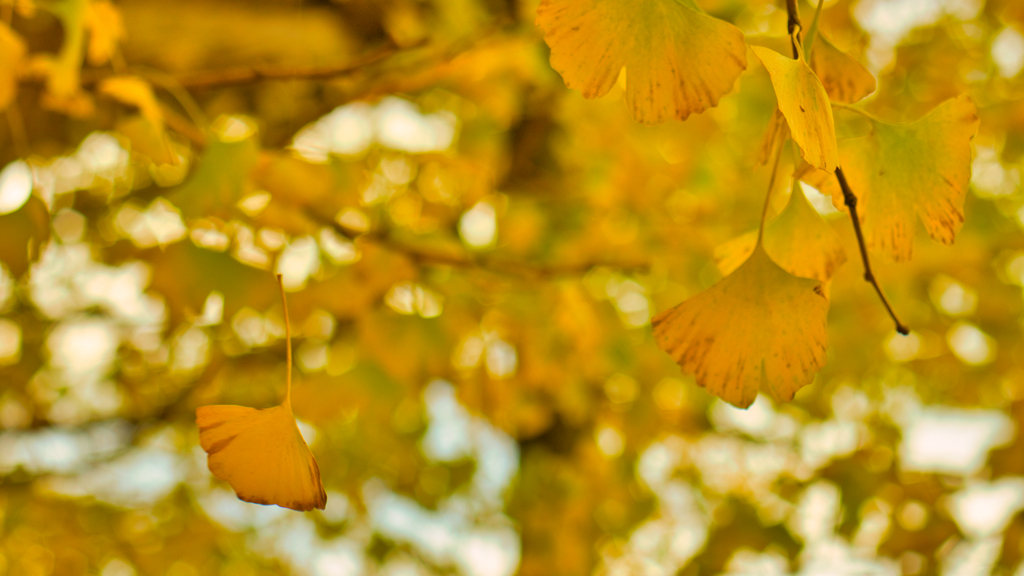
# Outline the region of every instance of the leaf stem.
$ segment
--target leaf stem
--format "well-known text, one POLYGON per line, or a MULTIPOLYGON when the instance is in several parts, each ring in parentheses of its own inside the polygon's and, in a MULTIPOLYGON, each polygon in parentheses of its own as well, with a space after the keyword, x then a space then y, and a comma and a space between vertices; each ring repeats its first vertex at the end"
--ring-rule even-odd
POLYGON ((794 59, 800 59, 800 51, 798 47, 800 43, 800 39, 799 35, 802 28, 797 5, 797 0, 787 0, 787 11, 788 15, 787 30, 791 40, 791 45, 794 59))
POLYGON ((865 111, 849 105, 839 102, 830 102, 834 109, 835 108, 854 113, 862 116, 868 119, 873 121, 877 121, 878 119, 869 113, 865 111))
POLYGON ((773 163, 768 185, 768 189, 762 211, 758 233, 757 243, 759 246, 762 242, 763 234, 767 218, 768 210, 776 176, 782 153, 782 149, 786 141, 783 140, 775 146, 773 153, 775 158, 773 163))
POLYGON ((870 264, 865 242, 856 209, 857 199, 850 187, 841 168, 837 166, 835 174, 844 196, 844 203, 848 207, 859 247, 864 267, 864 279, 872 285, 890 316, 895 323, 896 331, 902 335, 909 335, 909 328, 900 322, 873 274, 870 264))
POLYGON ((290 406, 290 398, 292 383, 292 352, 290 323, 285 292, 283 285, 283 278, 282 274, 277 274, 276 277, 279 287, 282 299, 286 336, 286 394, 283 405, 290 406))

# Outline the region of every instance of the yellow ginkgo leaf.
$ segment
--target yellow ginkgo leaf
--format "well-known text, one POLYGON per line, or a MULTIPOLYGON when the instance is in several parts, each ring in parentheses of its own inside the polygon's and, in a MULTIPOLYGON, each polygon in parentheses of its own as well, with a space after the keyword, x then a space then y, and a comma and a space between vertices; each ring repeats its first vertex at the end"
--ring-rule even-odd
POLYGON ((195 413, 201 445, 208 455, 208 467, 215 477, 228 482, 241 500, 258 504, 275 505, 300 511, 326 508, 326 494, 322 484, 318 465, 299 431, 291 406, 291 333, 281 274, 277 278, 284 304, 287 359, 287 380, 285 396, 281 405, 266 409, 261 409, 232 405, 200 406, 195 413))
POLYGON ((208 466, 215 477, 228 482, 241 500, 262 504, 272 504, 300 511, 325 508, 326 498, 317 463, 298 430, 290 402, 263 410, 240 406, 226 405, 204 406, 197 409, 197 420, 202 448, 208 453, 208 466))
POLYGON ((0 110, 4 110, 14 99, 17 87, 18 75, 23 67, 26 48, 24 41, 6 24, 0 21, 0 110))
MULTIPOLYGON (((784 210, 773 220, 765 226, 763 242, 765 251, 775 263, 792 275, 827 282, 839 266, 846 262, 847 258, 840 239, 833 229, 811 206, 801 188, 796 185, 784 210)), ((724 274, 730 274, 742 264, 754 250, 758 232, 752 231, 727 242, 714 250, 714 257, 719 270, 724 274)))
MULTIPOLYGON (((974 102, 964 95, 943 103, 923 118, 908 124, 895 124, 871 118, 872 132, 865 136, 843 140, 840 144, 840 156, 847 181, 858 200, 857 208, 867 245, 888 255, 895 261, 906 261, 912 257, 914 224, 918 215, 932 239, 951 245, 964 220, 963 207, 971 173, 971 141, 980 124, 974 102)), ((831 193, 835 206, 845 210, 843 195, 832 174, 813 171, 803 177, 822 192, 831 193)))
POLYGON ((874 77, 865 67, 829 42, 824 35, 819 34, 810 56, 810 66, 820 81, 831 101, 845 103, 855 103, 873 92, 876 87, 876 81, 874 77))
POLYGON ((651 124, 670 119, 682 119, 716 105, 720 97, 731 90, 735 81, 746 66, 746 50, 742 32, 733 25, 698 12, 689 0, 542 0, 537 10, 537 25, 542 28, 551 51, 551 66, 562 75, 567 87, 580 90, 585 99, 605 95, 615 83, 622 69, 626 68, 626 101, 636 121, 651 124))
POLYGON ((816 167, 831 172, 839 164, 833 116, 827 93, 814 73, 805 62, 786 57, 771 49, 759 46, 750 46, 768 71, 777 97, 779 108, 786 119, 793 139, 798 145, 805 160, 816 167))
POLYGON ((810 383, 825 361, 828 301, 821 292, 821 285, 816 281, 793 276, 774 263, 760 246, 756 246, 751 255, 736 271, 705 291, 658 315, 652 320, 656 342, 686 371, 693 373, 698 384, 713 394, 738 407, 747 408, 761 390, 777 401, 789 401, 800 388, 810 383))

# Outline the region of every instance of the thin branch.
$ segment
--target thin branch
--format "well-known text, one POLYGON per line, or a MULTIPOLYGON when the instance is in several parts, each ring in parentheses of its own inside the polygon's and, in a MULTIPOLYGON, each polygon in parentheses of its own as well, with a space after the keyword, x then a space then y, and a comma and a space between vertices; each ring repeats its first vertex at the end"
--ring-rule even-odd
MULTIPOLYGON (((350 75, 359 71, 367 65, 378 62, 404 50, 393 45, 388 45, 344 63, 324 66, 244 67, 196 73, 178 78, 178 83, 188 89, 200 89, 219 88, 256 83, 267 80, 322 79, 333 79, 350 75)), ((422 43, 404 49, 421 47, 422 43)))
POLYGON ((458 253, 434 251, 400 241, 393 238, 383 231, 376 231, 364 234, 357 233, 311 209, 307 209, 304 214, 318 224, 331 228, 340 235, 351 241, 369 242, 388 250, 402 254, 418 265, 425 266, 444 266, 462 269, 474 269, 522 279, 540 279, 547 280, 563 277, 580 276, 597 267, 606 267, 632 272, 644 271, 650 268, 650 261, 629 261, 617 262, 601 260, 587 260, 570 263, 544 264, 535 264, 513 259, 474 254, 466 252, 458 253))
POLYGON ((873 274, 870 264, 865 242, 856 209, 857 199, 850 188, 842 169, 837 166, 835 174, 843 193, 845 205, 848 207, 858 243, 865 271, 864 279, 872 285, 895 324, 897 332, 903 335, 909 335, 909 328, 902 324, 896 315, 873 274))

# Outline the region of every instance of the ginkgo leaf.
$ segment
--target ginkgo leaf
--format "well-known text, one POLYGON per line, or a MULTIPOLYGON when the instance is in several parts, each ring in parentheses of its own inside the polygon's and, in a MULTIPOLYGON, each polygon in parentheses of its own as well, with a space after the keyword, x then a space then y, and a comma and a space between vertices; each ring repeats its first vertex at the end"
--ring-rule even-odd
POLYGON ((790 137, 789 129, 784 116, 777 106, 774 111, 767 127, 761 143, 758 160, 759 164, 767 164, 771 159, 773 153, 779 145, 790 137))
MULTIPOLYGON (((827 282, 839 266, 846 262, 847 258, 840 239, 836 233, 810 204, 801 188, 796 185, 784 210, 773 220, 765 226, 763 242, 765 251, 775 263, 792 275, 827 282)), ((730 274, 742 264, 754 250, 757 238, 757 231, 751 231, 715 248, 714 257, 719 270, 724 274, 730 274)))
POLYGON ((837 48, 824 36, 824 35, 819 34, 810 56, 810 66, 820 81, 831 101, 846 103, 855 103, 873 92, 876 87, 876 81, 873 75, 861 64, 837 48))
POLYGON ((827 93, 809 66, 802 60, 791 59, 771 49, 758 46, 750 46, 768 71, 777 97, 779 108, 786 119, 793 139, 798 145, 805 160, 816 167, 831 172, 839 164, 833 116, 827 93))
MULTIPOLYGON (((895 124, 871 118, 872 131, 868 135, 843 140, 840 144, 840 156, 847 181, 858 200, 857 208, 867 245, 888 255, 896 261, 906 261, 912 257, 915 214, 919 216, 931 238, 950 245, 964 222, 963 207, 971 173, 971 141, 980 124, 974 102, 964 95, 943 103, 921 119, 908 124, 895 124)), ((832 175, 816 171, 803 177, 822 192, 831 194, 836 208, 845 209, 843 194, 832 175)))
POLYGON ((254 503, 280 506, 300 511, 325 508, 326 496, 320 477, 318 465, 298 429, 290 404, 286 402, 281 405, 263 410, 240 406, 228 405, 203 406, 197 409, 197 424, 199 428, 201 445, 208 454, 208 466, 214 476, 229 483, 241 500, 254 503))
POLYGON ((11 30, 7 24, 0 22, 0 110, 6 109, 14 99, 17 87, 18 75, 23 66, 26 49, 25 43, 18 34, 11 30))
POLYGON ((742 408, 749 407, 761 389, 777 401, 789 401, 800 388, 810 383, 825 361, 828 301, 821 292, 820 282, 791 275, 774 263, 758 245, 750 257, 736 271, 705 291, 656 316, 652 321, 656 343, 686 371, 693 373, 698 384, 729 403, 742 408))
POLYGON ((666 0, 542 0, 537 10, 537 25, 542 28, 551 51, 551 66, 562 75, 567 87, 580 90, 585 99, 605 95, 615 83, 622 69, 626 68, 626 101, 636 121, 651 124, 670 119, 682 119, 716 105, 721 96, 730 91, 739 75, 746 67, 746 49, 742 32, 735 26, 697 11, 690 1, 666 0))

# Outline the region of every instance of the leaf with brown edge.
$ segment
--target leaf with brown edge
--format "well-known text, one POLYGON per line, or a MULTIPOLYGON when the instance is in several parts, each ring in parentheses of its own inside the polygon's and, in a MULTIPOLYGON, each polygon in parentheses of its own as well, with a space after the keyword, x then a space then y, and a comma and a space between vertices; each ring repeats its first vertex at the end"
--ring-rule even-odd
POLYGON ((831 101, 845 103, 853 103, 859 101, 876 90, 876 81, 873 75, 861 64, 837 48, 824 36, 824 35, 819 34, 810 56, 810 66, 817 76, 831 101))
POLYGON ((816 167, 831 172, 839 164, 833 116, 827 93, 814 73, 805 62, 786 57, 773 50, 759 46, 750 46, 768 71, 777 97, 779 109, 785 117, 793 139, 798 145, 805 160, 816 167))
MULTIPOLYGON (((833 229, 811 206, 799 184, 795 181, 789 201, 781 213, 764 227, 764 251, 783 269, 796 276, 825 282, 831 279, 834 273, 847 259, 841 240, 833 229)), ((741 265, 753 251, 756 243, 756 231, 751 231, 721 245, 713 252, 718 269, 724 274, 729 274, 741 265)))
POLYGON ((720 98, 731 90, 737 78, 746 67, 746 48, 742 32, 733 25, 706 15, 691 7, 692 3, 673 0, 542 0, 538 7, 536 23, 544 32, 545 40, 551 49, 551 65, 562 77, 569 88, 580 90, 586 99, 605 95, 615 83, 622 69, 626 69, 626 100, 634 118, 647 125, 670 119, 683 119, 717 105, 720 98))
POLYGON ((738 407, 747 408, 761 390, 777 401, 789 401, 800 388, 810 383, 825 361, 828 301, 822 294, 820 282, 793 276, 775 264, 761 247, 757 246, 750 257, 734 272, 707 290, 654 317, 652 321, 655 340, 686 372, 693 373, 698 384, 709 392, 738 407))
MULTIPOLYGON (((867 245, 898 261, 910 260, 913 249, 914 220, 919 216, 931 238, 951 245, 964 220, 963 208, 971 173, 971 141, 979 126, 977 110, 970 97, 963 95, 941 104, 923 118, 909 124, 894 124, 870 117, 872 131, 866 136, 842 140, 839 147, 843 171, 858 202, 857 208, 867 245)), ((810 170, 803 178, 823 192, 831 194, 836 207, 845 210, 843 195, 833 175, 810 170)))
POLYGON ((214 476, 229 483, 241 500, 254 503, 279 506, 299 511, 326 508, 326 495, 321 481, 319 467, 299 431, 289 402, 264 410, 241 406, 227 405, 203 406, 198 408, 196 414, 201 446, 208 454, 208 466, 214 476))

